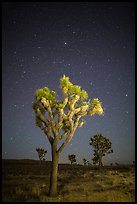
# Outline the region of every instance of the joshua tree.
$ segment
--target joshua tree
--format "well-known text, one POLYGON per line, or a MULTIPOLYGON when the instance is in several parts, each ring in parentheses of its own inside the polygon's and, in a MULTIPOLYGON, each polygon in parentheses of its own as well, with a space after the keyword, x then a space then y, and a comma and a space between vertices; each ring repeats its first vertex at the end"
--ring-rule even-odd
POLYGON ((84 166, 89 165, 89 161, 84 158, 83 157, 83 162, 84 166))
POLYGON ((40 160, 45 160, 45 158, 44 158, 47 152, 47 151, 42 148, 36 148, 36 150, 38 154, 40 160))
POLYGON ((33 108, 35 112, 36 116, 36 124, 46 135, 51 145, 52 159, 52 163, 50 181, 49 196, 57 196, 57 185, 58 163, 59 157, 62 151, 71 140, 75 132, 78 127, 82 127, 86 120, 81 120, 81 118, 88 115, 91 116, 95 114, 102 115, 103 111, 100 101, 96 98, 91 101, 89 99, 87 102, 88 96, 87 92, 77 85, 73 85, 70 81, 69 78, 64 75, 60 79, 60 87, 62 91, 63 98, 59 101, 56 97, 56 93, 52 90, 46 87, 36 90, 35 95, 35 100, 33 104, 33 108), (58 141, 64 139, 61 145, 59 147, 58 141))
POLYGON ((102 161, 102 157, 106 155, 107 154, 111 153, 114 151, 111 148, 111 144, 110 140, 105 137, 102 136, 102 134, 97 134, 99 135, 95 135, 92 139, 91 137, 90 142, 89 144, 93 146, 94 150, 94 158, 91 160, 93 160, 93 164, 99 163, 99 168, 100 170, 101 166, 103 166, 102 161))
POLYGON ((76 161, 76 155, 72 154, 70 155, 68 155, 68 159, 70 160, 71 164, 75 163, 76 161))

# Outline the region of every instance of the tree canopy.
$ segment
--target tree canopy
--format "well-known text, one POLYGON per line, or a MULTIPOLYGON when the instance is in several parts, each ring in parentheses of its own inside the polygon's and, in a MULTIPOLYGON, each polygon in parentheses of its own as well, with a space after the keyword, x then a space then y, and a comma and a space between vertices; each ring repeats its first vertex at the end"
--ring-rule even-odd
POLYGON ((83 125, 86 121, 82 119, 83 120, 79 121, 81 117, 88 115, 95 115, 93 114, 103 115, 103 109, 101 103, 98 98, 94 98, 93 100, 89 99, 88 98, 88 93, 79 86, 78 85, 74 85, 70 82, 69 77, 68 77, 64 75, 60 78, 60 88, 62 89, 63 99, 64 100, 57 100, 55 91, 51 90, 47 87, 41 88, 42 89, 37 89, 35 93, 35 100, 33 104, 33 109, 35 110, 36 116, 36 125, 41 128, 45 132, 48 137, 48 138, 51 143, 55 137, 57 137, 61 140, 65 136, 75 131, 77 127, 82 127, 83 125), (57 115, 59 120, 55 122, 54 119, 57 115), (61 130, 65 131, 59 137, 60 130, 61 130), (51 132, 53 132, 53 134, 51 137, 51 132), (49 114, 47 115, 44 114, 49 114))

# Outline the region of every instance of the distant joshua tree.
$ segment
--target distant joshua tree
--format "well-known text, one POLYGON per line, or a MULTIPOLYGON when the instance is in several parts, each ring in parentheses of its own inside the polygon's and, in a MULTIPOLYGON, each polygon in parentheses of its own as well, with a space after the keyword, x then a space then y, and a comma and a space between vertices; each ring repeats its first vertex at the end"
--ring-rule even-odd
POLYGON ((110 163, 110 166, 113 166, 113 163, 110 163))
POLYGON ((115 165, 118 166, 119 166, 119 163, 115 162, 115 165))
POLYGON ((135 161, 133 161, 133 165, 135 165, 135 161))
POLYGON ((70 155, 68 155, 68 159, 70 160, 71 164, 76 163, 76 155, 72 154, 70 155))
POLYGON ((89 165, 89 161, 87 159, 83 158, 83 162, 84 166, 89 165))
POLYGON ((38 154, 39 159, 41 160, 45 160, 45 158, 44 158, 47 152, 47 151, 42 148, 36 148, 36 150, 38 154))
POLYGON ((100 170, 103 165, 102 162, 102 157, 106 155, 106 154, 113 153, 113 150, 111 148, 111 144, 110 140, 103 136, 101 135, 103 134, 99 134, 94 136, 92 136, 94 137, 90 139, 90 143, 88 143, 94 147, 94 158, 91 160, 93 160, 93 164, 99 163, 99 168, 100 170))

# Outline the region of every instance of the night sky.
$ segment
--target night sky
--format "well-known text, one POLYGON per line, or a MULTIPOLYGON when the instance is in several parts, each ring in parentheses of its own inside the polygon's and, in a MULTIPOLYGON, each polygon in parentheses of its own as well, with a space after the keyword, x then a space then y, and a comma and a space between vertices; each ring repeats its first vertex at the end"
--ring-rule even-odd
POLYGON ((49 141, 41 130, 35 124, 35 114, 32 108, 35 90, 46 86, 56 91, 59 97, 61 96, 61 90, 59 87, 59 78, 64 74, 70 77, 70 81, 74 84, 79 85, 88 92, 89 98, 99 98, 102 103, 105 112, 104 116, 95 115, 85 117, 87 122, 83 127, 77 129, 71 141, 63 151, 59 161, 70 163, 68 159, 68 154, 75 154, 77 158, 77 163, 81 163, 84 157, 92 163, 93 153, 93 149, 89 144, 90 138, 97 134, 101 134, 111 140, 114 153, 102 158, 105 164, 116 163, 132 163, 135 158, 135 44, 135 25, 134 2, 107 2, 105 3, 93 2, 15 2, 13 3, 3 3, 2 8, 2 157, 16 159, 39 159, 35 148, 42 147, 48 151, 46 159, 51 161, 51 153, 49 141))

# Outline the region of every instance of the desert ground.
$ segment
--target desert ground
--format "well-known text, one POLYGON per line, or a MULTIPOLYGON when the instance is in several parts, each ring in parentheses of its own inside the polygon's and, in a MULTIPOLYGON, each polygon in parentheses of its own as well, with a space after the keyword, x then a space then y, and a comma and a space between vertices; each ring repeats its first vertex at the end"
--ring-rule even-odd
POLYGON ((59 164, 58 183, 58 197, 48 197, 51 161, 23 160, 2 160, 2 202, 66 202, 135 202, 135 165, 104 166, 101 171, 96 168, 98 167, 90 166, 86 166, 75 164, 59 164))

